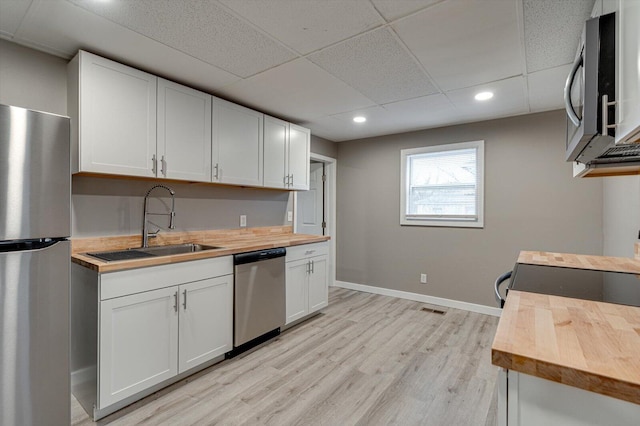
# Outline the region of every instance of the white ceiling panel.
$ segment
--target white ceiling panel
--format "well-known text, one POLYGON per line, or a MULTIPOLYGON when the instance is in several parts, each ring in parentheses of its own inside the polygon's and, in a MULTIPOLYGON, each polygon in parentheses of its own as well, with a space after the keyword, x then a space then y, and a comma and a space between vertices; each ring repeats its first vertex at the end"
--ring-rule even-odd
POLYGON ((532 112, 537 112, 564 108, 563 97, 563 91, 566 80, 571 68, 571 64, 553 68, 533 73, 528 75, 529 104, 532 112))
POLYGON ((370 0, 383 17, 389 22, 405 16, 445 0, 370 0))
POLYGON ((473 121, 523 114, 529 112, 526 97, 526 86, 524 77, 520 76, 503 80, 484 84, 473 87, 447 92, 446 95, 464 118, 473 121), (493 98, 487 101, 477 101, 473 98, 477 93, 483 91, 490 91, 494 93, 493 98))
POLYGON ((234 82, 239 78, 205 62, 176 50, 133 31, 127 29, 65 1, 57 1, 47 0, 34 3, 16 36, 18 42, 47 51, 68 59, 74 56, 79 49, 85 49, 112 59, 203 89, 212 90, 216 87, 234 82))
POLYGON ((268 1, 242 0, 219 0, 225 5, 293 49, 302 54, 307 54, 381 25, 385 23, 368 0, 333 1, 330 5, 327 0, 272 0, 268 1))
POLYGON ((134 1, 114 0, 107 2, 99 2, 88 0, 70 0, 77 5, 123 26, 209 63, 240 77, 248 77, 293 59, 295 55, 284 47, 227 11, 215 2, 194 0, 138 0, 134 1))
POLYGON ((390 30, 385 27, 348 40, 313 54, 307 57, 312 61, 378 103, 386 103, 436 93, 437 90, 420 67, 395 38, 390 30))
POLYGON ((527 68, 529 73, 565 64, 571 63, 575 56, 577 47, 584 23, 589 17, 595 0, 523 0, 525 45, 527 68))
POLYGON ((308 120, 340 111, 344 111, 371 106, 375 103, 343 82, 307 60, 300 58, 247 79, 237 82, 218 91, 221 95, 234 99, 238 99, 256 108, 276 114, 293 121, 308 120), (295 109, 291 109, 290 105, 297 105, 295 109))
POLYGON ((562 108, 562 89, 569 64, 573 58, 579 35, 595 0, 108 0, 0 0, 0 37, 69 59, 81 48, 103 56, 309 127, 317 136, 339 141, 562 108), (480 88, 491 89, 496 93, 493 100, 480 104, 472 98, 480 88), (354 111, 369 115, 369 121, 359 127, 351 121, 354 111))
POLYGON ((31 4, 31 0, 2 0, 0 3, 0 35, 10 38, 17 31, 19 26, 27 12, 31 4))
POLYGON ((451 0, 437 4, 392 25, 402 40, 423 64, 437 85, 443 90, 449 90, 471 86, 522 74, 522 57, 519 30, 518 31, 516 1, 494 0, 451 0))

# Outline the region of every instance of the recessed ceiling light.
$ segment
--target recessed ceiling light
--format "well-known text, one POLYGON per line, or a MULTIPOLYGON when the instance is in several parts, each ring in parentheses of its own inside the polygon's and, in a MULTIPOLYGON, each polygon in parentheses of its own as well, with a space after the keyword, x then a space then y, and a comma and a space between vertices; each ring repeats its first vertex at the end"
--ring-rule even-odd
POLYGON ((362 123, 367 121, 366 117, 362 116, 357 116, 353 118, 353 121, 357 123, 362 123))
POLYGON ((486 92, 481 92, 475 95, 475 99, 479 101, 481 101, 488 100, 492 98, 494 94, 492 92, 484 91, 486 92))

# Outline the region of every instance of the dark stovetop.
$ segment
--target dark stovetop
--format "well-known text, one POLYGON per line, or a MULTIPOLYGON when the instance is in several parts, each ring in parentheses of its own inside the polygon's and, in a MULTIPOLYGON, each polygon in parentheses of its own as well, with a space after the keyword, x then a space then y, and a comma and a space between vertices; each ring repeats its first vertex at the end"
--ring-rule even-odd
POLYGON ((628 273, 599 271, 538 265, 522 264, 518 263, 514 269, 508 289, 561 296, 635 306, 640 306, 640 275, 628 273))

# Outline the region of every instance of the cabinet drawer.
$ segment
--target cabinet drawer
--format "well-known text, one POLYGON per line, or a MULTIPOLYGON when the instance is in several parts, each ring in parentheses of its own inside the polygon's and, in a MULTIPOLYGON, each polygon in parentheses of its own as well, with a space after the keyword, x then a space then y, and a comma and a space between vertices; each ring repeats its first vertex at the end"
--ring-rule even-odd
POLYGON ((321 243, 316 243, 287 247, 286 262, 294 261, 306 258, 328 254, 328 246, 327 242, 319 242, 321 243))
POLYGON ((103 300, 167 287, 224 275, 233 274, 233 256, 225 256, 216 258, 197 260, 144 268, 100 274, 100 299, 103 300))

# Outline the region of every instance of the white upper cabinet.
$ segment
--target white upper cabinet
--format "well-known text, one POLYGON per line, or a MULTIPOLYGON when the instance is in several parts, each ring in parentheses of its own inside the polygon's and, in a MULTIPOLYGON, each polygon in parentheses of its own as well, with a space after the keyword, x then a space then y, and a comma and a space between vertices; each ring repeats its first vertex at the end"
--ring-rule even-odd
POLYGON ((141 71, 80 50, 80 53, 69 63, 69 114, 74 121, 72 126, 73 166, 74 172, 89 172, 151 177, 155 176, 153 156, 156 152, 156 95, 157 77, 141 71))
POLYGON ((211 95, 190 88, 170 81, 158 78, 157 152, 158 164, 156 172, 158 177, 194 181, 211 182, 211 95))
POLYGON ((264 186, 272 188, 288 188, 288 175, 287 171, 289 135, 289 123, 285 121, 268 116, 265 116, 264 121, 264 186))
POLYGON ((310 130, 272 117, 265 116, 264 131, 264 187, 300 190, 309 190, 309 183, 310 139, 310 130))
POLYGON ((218 98, 213 97, 212 149, 213 182, 229 184, 253 186, 263 186, 263 120, 264 114, 218 98))
POLYGON ((617 46, 617 66, 618 70, 616 84, 616 143, 623 143, 640 142, 640 0, 619 0, 617 25, 618 29, 617 46))
POLYGON ((310 130, 290 123, 289 140, 288 166, 290 178, 289 188, 296 190, 309 190, 309 184, 310 148, 310 130))

